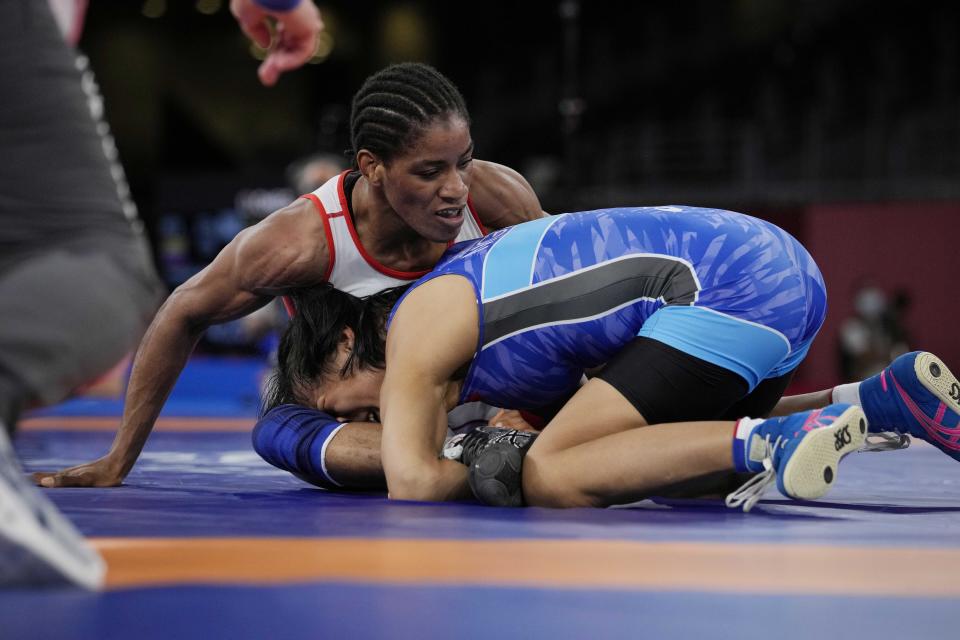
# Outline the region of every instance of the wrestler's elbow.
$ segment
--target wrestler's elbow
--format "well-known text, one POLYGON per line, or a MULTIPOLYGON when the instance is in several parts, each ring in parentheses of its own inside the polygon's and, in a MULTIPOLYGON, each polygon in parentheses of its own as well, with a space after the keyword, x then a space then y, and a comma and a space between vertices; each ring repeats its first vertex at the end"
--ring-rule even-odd
POLYGON ((157 326, 162 326, 170 330, 184 331, 194 335, 200 333, 210 326, 211 314, 203 311, 196 302, 196 293, 185 284, 177 288, 168 296, 155 316, 153 324, 157 326))
POLYGON ((439 485, 439 475, 428 470, 409 470, 409 471, 387 474, 388 497, 393 500, 399 500, 429 502, 436 502, 444 500, 444 495, 439 485))

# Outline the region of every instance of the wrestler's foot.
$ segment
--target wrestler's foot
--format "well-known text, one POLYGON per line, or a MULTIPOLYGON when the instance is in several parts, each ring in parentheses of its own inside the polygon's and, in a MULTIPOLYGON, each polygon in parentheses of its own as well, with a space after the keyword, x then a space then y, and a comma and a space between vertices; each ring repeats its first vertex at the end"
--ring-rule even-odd
POLYGON ((879 374, 860 383, 859 395, 871 432, 889 430, 919 438, 936 446, 954 459, 960 461, 960 383, 940 359, 928 352, 912 352, 901 356, 879 374))
POLYGON ((0 587, 73 584, 94 590, 102 585, 105 569, 103 561, 86 543, 76 530, 46 497, 23 476, 4 427, 0 423, 0 587))
POLYGON ((523 459, 537 434, 533 432, 482 426, 461 437, 455 437, 446 447, 444 453, 445 457, 459 460, 468 467, 468 483, 476 498, 482 503, 493 506, 523 506, 521 474, 523 459), (462 451, 457 455, 457 446, 462 447, 462 451))
POLYGON ((744 439, 743 471, 758 473, 741 487, 726 497, 727 506, 749 511, 760 498, 768 486, 776 480, 778 489, 786 496, 797 499, 808 500, 819 498, 826 493, 836 477, 840 459, 863 446, 867 427, 866 419, 859 406, 843 404, 832 404, 823 409, 763 420, 743 420, 739 423, 753 428, 744 439))

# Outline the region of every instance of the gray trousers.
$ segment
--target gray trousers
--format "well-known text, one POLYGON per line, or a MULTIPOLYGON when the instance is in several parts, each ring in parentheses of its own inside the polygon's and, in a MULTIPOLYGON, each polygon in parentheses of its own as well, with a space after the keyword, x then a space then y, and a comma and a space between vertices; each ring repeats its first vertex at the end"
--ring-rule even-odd
POLYGON ((83 78, 73 51, 62 41, 45 0, 0 0, 0 137, 0 419, 11 429, 25 407, 58 402, 79 386, 106 372, 136 345, 163 294, 131 203, 124 202, 125 180, 114 158, 106 124, 99 120, 97 96, 90 76, 83 78))
POLYGON ((103 252, 73 252, 65 250, 52 250, 29 257, 0 273, 0 412, 0 418, 11 428, 24 407, 54 403, 64 399, 76 388, 106 372, 137 344, 159 301, 158 291, 150 271, 139 265, 103 252))

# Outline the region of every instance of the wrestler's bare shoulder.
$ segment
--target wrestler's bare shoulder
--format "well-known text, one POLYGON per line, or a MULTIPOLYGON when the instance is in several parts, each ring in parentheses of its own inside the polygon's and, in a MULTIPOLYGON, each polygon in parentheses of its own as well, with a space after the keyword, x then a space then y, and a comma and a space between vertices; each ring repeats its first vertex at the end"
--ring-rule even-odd
POLYGON ((268 215, 264 220, 242 231, 236 238, 238 269, 244 273, 244 281, 251 287, 258 289, 268 288, 274 290, 316 284, 322 281, 329 262, 329 249, 322 219, 311 201, 302 198, 268 215))
POLYGON ((524 177, 510 167, 487 161, 475 160, 473 165, 470 192, 474 208, 482 223, 489 228, 497 229, 544 216, 538 197, 524 177))

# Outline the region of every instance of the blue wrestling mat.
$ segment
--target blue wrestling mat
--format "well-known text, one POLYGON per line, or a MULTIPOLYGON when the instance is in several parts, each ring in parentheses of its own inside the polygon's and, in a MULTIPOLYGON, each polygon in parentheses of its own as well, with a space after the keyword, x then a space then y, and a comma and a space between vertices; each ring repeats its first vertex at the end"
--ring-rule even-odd
MULTIPOLYGON (((224 421, 162 422, 123 487, 108 489, 60 489, 47 494, 103 554, 109 565, 107 590, 96 595, 73 590, 4 591, 0 597, 1 638, 177 638, 646 638, 954 638, 960 613, 960 465, 923 443, 904 451, 852 455, 843 462, 837 485, 822 502, 792 503, 773 491, 749 515, 727 509, 718 501, 645 501, 623 509, 496 509, 468 503, 436 505, 388 501, 383 494, 335 494, 307 485, 261 461, 251 449, 249 431, 254 416, 226 415, 224 421)), ((28 470, 51 470, 95 458, 106 452, 114 433, 81 416, 48 414, 25 424, 16 444, 28 470)))

